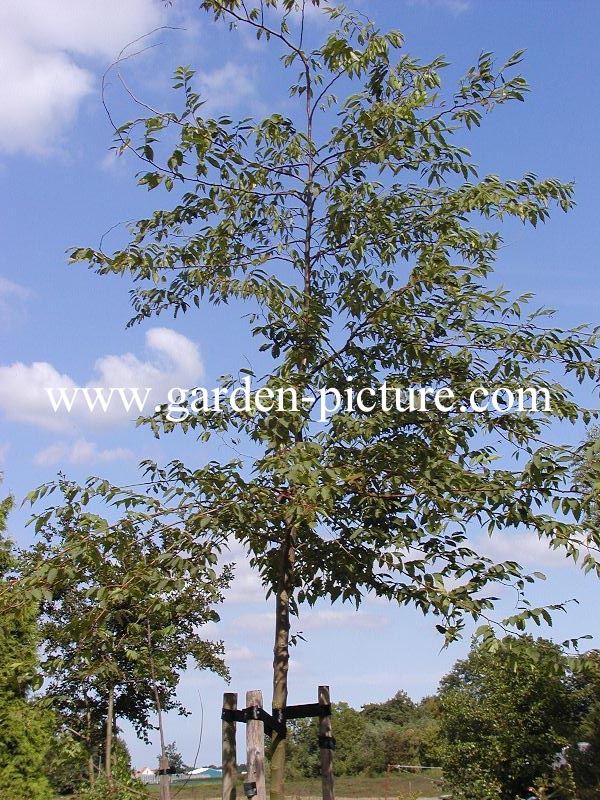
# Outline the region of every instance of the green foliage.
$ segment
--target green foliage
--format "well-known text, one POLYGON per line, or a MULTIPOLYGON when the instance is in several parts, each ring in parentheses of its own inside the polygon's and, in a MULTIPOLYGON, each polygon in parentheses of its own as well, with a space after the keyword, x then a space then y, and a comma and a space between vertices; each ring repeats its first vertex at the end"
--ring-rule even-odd
POLYGON ((74 800, 138 800, 150 797, 142 782, 133 777, 129 752, 124 742, 120 739, 116 739, 114 745, 113 788, 109 787, 106 776, 102 774, 95 780, 93 786, 86 786, 80 789, 74 796, 74 800))
POLYGON ((183 547, 176 522, 171 525, 153 525, 151 515, 130 513, 112 522, 86 509, 88 489, 62 479, 58 483, 64 499, 35 518, 43 539, 29 552, 25 583, 31 595, 41 598, 40 628, 44 645, 43 667, 47 678, 46 694, 54 698, 56 707, 87 744, 88 752, 95 755, 100 746, 109 690, 115 691, 115 716, 130 720, 142 737, 152 725, 151 717, 156 710, 154 676, 162 710, 177 708, 185 712, 175 698, 179 677, 191 657, 199 669, 210 669, 226 676, 221 643, 204 641, 201 626, 219 619, 214 609, 230 579, 230 568, 216 569, 218 551, 191 540, 183 547))
POLYGON ((569 762, 573 769, 574 777, 582 798, 595 797, 600 790, 600 652, 596 650, 587 653, 579 659, 578 668, 574 676, 578 702, 580 710, 580 721, 575 735, 572 739, 568 753, 569 762))
MULTIPOLYGON (((169 768, 173 769, 180 773, 186 772, 189 768, 184 762, 182 756, 177 747, 176 742, 171 743, 166 745, 165 750, 169 765, 169 768)), ((158 758, 160 762, 161 757, 159 754, 158 758)))
MULTIPOLYGON (((597 330, 553 328, 549 309, 528 309, 529 295, 515 297, 493 283, 494 263, 502 246, 501 223, 512 217, 534 226, 547 220, 552 207, 571 208, 573 186, 531 174, 512 180, 479 174, 466 144, 470 129, 498 107, 523 98, 527 83, 519 73, 520 51, 499 65, 484 52, 454 91, 443 88, 444 59, 423 63, 404 53, 402 37, 341 9, 326 11, 336 29, 308 53, 289 28, 294 19, 270 2, 262 10, 208 0, 201 5, 216 17, 265 36, 285 67, 302 71, 290 91, 299 104, 290 118, 276 112, 261 120, 207 117, 190 68, 178 68, 173 82, 181 110, 134 120, 116 130, 116 146, 135 155, 146 166, 140 184, 169 190, 156 199, 167 206, 132 224, 128 244, 112 253, 86 247, 72 251, 72 260, 86 262, 99 274, 127 274, 137 283, 132 295, 135 323, 162 313, 185 313, 196 305, 245 301, 257 348, 272 359, 261 363, 264 387, 296 386, 301 396, 316 398, 321 387, 372 386, 374 376, 391 388, 449 385, 462 402, 476 386, 548 389, 551 410, 520 414, 340 410, 323 426, 305 404, 296 411, 236 413, 227 403, 220 414, 198 413, 181 423, 170 422, 164 410, 147 420, 158 437, 179 426, 205 440, 213 435, 247 438, 260 447, 258 456, 191 469, 176 460, 164 469, 148 462, 146 477, 163 502, 150 504, 155 514, 180 517, 187 534, 236 538, 247 546, 268 590, 277 591, 282 547, 293 560, 291 604, 323 598, 359 601, 369 591, 439 616, 439 629, 449 642, 461 634, 464 618, 487 613, 495 602, 487 589, 500 580, 522 591, 531 580, 514 560, 495 564, 468 545, 466 531, 471 524, 491 533, 518 527, 544 539, 588 569, 597 569, 594 559, 580 547, 590 534, 580 523, 584 507, 573 487, 574 450, 566 444, 550 444, 543 430, 557 422, 591 418, 560 381, 564 375, 583 381, 597 376, 597 330), (343 101, 328 93, 337 81, 351 92, 343 101), (161 134, 177 129, 178 141, 161 134)), ((507 622, 519 628, 550 613, 525 606, 507 622)), ((119 497, 143 509, 148 497, 124 488, 119 497)), ((244 370, 221 381, 224 387, 238 386, 244 370)))
POLYGON ((49 782, 43 772, 44 760, 50 744, 51 724, 47 711, 31 697, 32 690, 39 687, 37 648, 39 639, 36 623, 37 607, 14 585, 14 573, 17 563, 9 542, 4 536, 6 529, 6 517, 11 507, 11 500, 0 502, 0 796, 16 800, 51 800, 52 794, 49 782), (16 594, 21 595, 21 603, 15 608, 7 601, 16 594))
MULTIPOLYGON (((414 703, 402 690, 385 702, 366 704, 360 713, 341 702, 332 706, 333 733, 337 740, 335 767, 338 776, 383 775, 389 764, 445 766, 446 782, 457 800, 513 800, 532 797, 556 800, 591 800, 597 797, 600 786, 600 656, 596 650, 577 657, 566 657, 560 647, 546 640, 504 638, 493 651, 476 645, 466 660, 458 662, 441 683, 439 694, 414 703)), ((289 778, 319 778, 318 721, 305 719, 292 721, 286 742, 289 778)))
MULTIPOLYGON (((59 725, 58 740, 74 746, 51 760, 48 770, 58 790, 80 787, 83 778, 89 784, 90 764, 106 758, 106 727, 117 733, 116 719, 127 719, 145 739, 157 712, 172 709, 187 713, 176 697, 180 674, 192 659, 198 669, 211 669, 226 678, 222 643, 204 640, 201 627, 219 619, 214 607, 222 600, 222 591, 230 584, 230 567, 217 568, 219 548, 189 539, 186 545, 181 544, 177 522, 157 525, 152 516, 125 509, 122 519, 109 507, 110 520, 101 516, 99 502, 93 511, 88 506, 91 491, 61 477, 53 488, 30 493, 31 501, 57 489, 63 497, 34 518, 40 541, 26 554, 20 583, 27 596, 39 602, 46 698, 56 713, 59 725), (65 761, 73 768, 66 780, 59 776, 65 761), (113 719, 109 721, 109 696, 114 698, 113 719)), ((110 485, 104 481, 102 498, 110 507, 110 485)), ((102 791, 102 781, 93 791, 102 791)))
POLYGON ((409 719, 414 717, 416 709, 415 705, 405 692, 400 689, 393 698, 382 703, 372 703, 364 706, 362 712, 365 719, 371 722, 379 721, 392 723, 396 725, 403 725, 409 719))
MULTIPOLYGON (((403 764, 418 765, 431 763, 438 737, 438 724, 434 716, 434 703, 416 706, 403 691, 399 691, 392 699, 380 704, 374 703, 366 705, 360 713, 345 703, 332 704, 332 726, 336 741, 335 768, 336 775, 349 776, 363 773, 376 774, 384 773, 388 764, 403 764)), ((318 720, 292 720, 286 744, 290 777, 317 777, 320 773, 320 752, 318 746, 318 720)))
POLYGON ((362 713, 367 722, 361 746, 362 758, 362 769, 372 773, 383 773, 388 764, 417 765, 431 766, 439 763, 438 751, 439 725, 437 720, 438 708, 437 698, 426 698, 418 704, 414 703, 402 689, 391 699, 382 703, 375 703, 364 705, 362 713))
POLYGON ((55 794, 64 795, 70 795, 85 785, 89 780, 89 754, 83 741, 66 730, 62 730, 59 725, 54 727, 52 739, 52 743, 45 760, 43 770, 50 783, 55 794))
MULTIPOLYGON (((344 776, 358 774, 364 767, 362 748, 362 741, 366 725, 361 714, 344 702, 332 704, 332 725, 336 741, 335 762, 336 775, 344 776)), ((317 777, 320 773, 320 752, 318 743, 319 731, 319 723, 317 719, 302 719, 290 721, 290 729, 286 744, 289 760, 289 773, 291 777, 317 777)))
POLYGON ((476 645, 466 660, 458 663, 440 686, 442 742, 441 752, 445 778, 456 800, 512 800, 530 795, 529 787, 553 782, 552 768, 557 756, 575 734, 578 718, 578 709, 567 659, 562 655, 560 647, 547 640, 526 638, 517 640, 508 638, 499 643, 495 653, 476 645))
POLYGON ((362 743, 362 764, 364 769, 373 774, 384 773, 388 764, 400 765, 419 765, 419 758, 420 740, 416 731, 410 727, 401 727, 389 722, 376 722, 368 725, 362 743))
POLYGON ((600 530, 600 428, 595 425, 590 428, 587 437, 580 449, 580 463, 577 473, 578 485, 587 509, 586 522, 594 531, 600 530))

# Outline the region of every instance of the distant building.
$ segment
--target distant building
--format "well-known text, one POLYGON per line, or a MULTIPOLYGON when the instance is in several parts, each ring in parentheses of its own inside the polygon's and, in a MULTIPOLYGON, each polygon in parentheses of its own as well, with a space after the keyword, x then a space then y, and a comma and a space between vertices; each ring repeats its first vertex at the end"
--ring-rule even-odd
POLYGON ((190 777, 203 779, 218 778, 222 778, 222 770, 218 768, 206 767, 200 767, 192 770, 187 773, 190 777))
MULTIPOLYGON (((193 780, 214 779, 220 779, 222 776, 222 769, 214 767, 199 767, 180 774, 169 774, 169 782, 177 782, 193 780)), ((151 769, 145 766, 143 769, 137 770, 133 773, 143 784, 158 784, 160 777, 158 773, 158 769, 151 769)))
POLYGON ((147 767, 143 767, 143 768, 135 771, 134 776, 141 779, 150 777, 155 775, 157 771, 147 767))

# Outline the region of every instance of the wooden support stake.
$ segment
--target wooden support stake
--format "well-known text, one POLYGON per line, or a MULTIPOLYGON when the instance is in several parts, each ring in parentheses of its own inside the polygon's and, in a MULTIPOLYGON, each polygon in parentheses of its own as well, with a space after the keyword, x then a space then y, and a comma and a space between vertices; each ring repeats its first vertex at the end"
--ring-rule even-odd
MULTIPOLYGON (((333 754, 333 747, 321 747, 321 760, 322 794, 323 800, 334 800, 333 754)), ((332 730, 331 715, 320 717, 319 726, 319 733, 320 739, 333 739, 332 730)), ((318 693, 318 702, 322 705, 330 705, 330 695, 328 686, 319 686, 318 693)))
MULTIPOLYGON (((247 759, 247 784, 256 783, 255 800, 266 800, 266 790, 264 765, 265 761, 264 752, 264 723, 259 720, 248 720, 246 724, 247 759)), ((258 690, 251 690, 246 693, 246 708, 256 706, 263 708, 262 692, 258 690)))
MULTIPOLYGON (((236 800, 237 763, 236 756, 236 722, 223 720, 222 723, 222 800, 236 800)), ((224 693, 223 698, 223 709, 233 711, 237 710, 237 693, 224 693)))
POLYGON ((160 800, 170 800, 170 776, 166 772, 169 767, 169 762, 167 757, 161 755, 159 762, 161 773, 159 776, 159 792, 160 800))

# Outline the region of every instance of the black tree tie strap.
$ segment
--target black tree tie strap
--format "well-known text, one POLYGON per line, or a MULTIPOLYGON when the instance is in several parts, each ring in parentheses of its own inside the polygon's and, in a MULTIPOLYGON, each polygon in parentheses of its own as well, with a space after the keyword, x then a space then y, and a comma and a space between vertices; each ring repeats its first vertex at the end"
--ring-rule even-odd
POLYGON ((325 735, 319 735, 319 745, 320 749, 331 750, 335 750, 335 739, 333 736, 325 735))
POLYGON ((311 703, 292 706, 289 706, 285 709, 272 709, 272 716, 259 706, 251 706, 244 709, 222 709, 221 720, 228 722, 239 722, 246 723, 250 721, 263 721, 265 728, 265 733, 271 737, 275 731, 281 739, 286 737, 286 720, 314 717, 324 718, 331 715, 331 708, 330 704, 311 703))

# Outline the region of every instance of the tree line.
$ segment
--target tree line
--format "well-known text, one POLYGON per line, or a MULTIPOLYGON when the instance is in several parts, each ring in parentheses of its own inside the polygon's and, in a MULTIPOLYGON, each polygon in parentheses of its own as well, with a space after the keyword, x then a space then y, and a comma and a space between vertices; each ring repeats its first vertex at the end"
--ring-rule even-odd
MULTIPOLYGON (((527 636, 519 640, 510 636, 498 641, 492 651, 475 643, 466 659, 460 660, 442 680, 437 693, 414 703, 402 689, 388 701, 364 705, 359 711, 344 703, 333 704, 332 715, 336 744, 335 767, 336 775, 383 774, 389 765, 440 767, 444 775, 440 790, 449 791, 455 800, 508 800, 551 797, 557 800, 579 800, 597 797, 600 786, 600 653, 594 650, 575 658, 568 658, 555 643, 527 636)), ((312 720, 295 720, 287 744, 291 776, 309 778, 319 776, 318 723, 312 720)))

